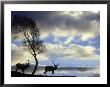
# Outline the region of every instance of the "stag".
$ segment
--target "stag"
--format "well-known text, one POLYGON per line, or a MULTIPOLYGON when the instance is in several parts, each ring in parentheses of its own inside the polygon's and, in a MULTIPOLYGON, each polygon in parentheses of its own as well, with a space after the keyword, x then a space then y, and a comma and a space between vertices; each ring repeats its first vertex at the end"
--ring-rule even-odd
POLYGON ((28 59, 28 63, 27 61, 26 64, 17 63, 16 66, 16 71, 17 73, 18 69, 22 71, 24 74, 25 68, 26 70, 29 66, 30 68, 30 64, 28 59))
POLYGON ((59 64, 56 65, 53 61, 52 62, 54 66, 46 66, 45 69, 44 75, 48 70, 50 72, 51 70, 53 75, 54 74, 54 70, 57 70, 57 66, 59 66, 59 64))

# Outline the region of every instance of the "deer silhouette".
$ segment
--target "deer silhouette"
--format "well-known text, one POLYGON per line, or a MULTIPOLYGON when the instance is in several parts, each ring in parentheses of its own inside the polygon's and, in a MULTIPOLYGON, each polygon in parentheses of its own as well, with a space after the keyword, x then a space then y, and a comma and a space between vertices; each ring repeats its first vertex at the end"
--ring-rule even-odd
POLYGON ((16 72, 19 70, 17 69, 22 70, 23 74, 26 68, 27 69, 29 66, 30 68, 29 58, 27 63, 26 61, 26 64, 17 63, 16 66, 16 72))
POLYGON ((51 70, 53 75, 54 74, 54 70, 57 70, 57 66, 59 66, 59 64, 56 65, 53 61, 52 62, 54 66, 46 66, 45 69, 44 75, 48 70, 50 72, 51 70))

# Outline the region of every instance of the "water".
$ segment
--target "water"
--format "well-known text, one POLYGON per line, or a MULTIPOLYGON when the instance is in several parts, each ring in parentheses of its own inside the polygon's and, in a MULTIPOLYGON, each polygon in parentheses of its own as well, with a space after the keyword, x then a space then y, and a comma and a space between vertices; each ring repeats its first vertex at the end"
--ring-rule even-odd
MULTIPOLYGON (((53 75, 52 74, 52 72, 47 72, 45 75, 49 76, 70 76, 83 77, 100 77, 100 68, 98 67, 69 67, 63 68, 65 67, 61 67, 56 70, 55 71, 53 75)), ((35 75, 44 75, 45 67, 44 69, 44 67, 38 67, 38 69, 36 71, 35 75)), ((31 74, 33 69, 35 68, 32 67, 30 68, 24 71, 26 72, 24 73, 31 74)), ((15 66, 13 66, 12 69, 12 71, 15 71, 15 66)))

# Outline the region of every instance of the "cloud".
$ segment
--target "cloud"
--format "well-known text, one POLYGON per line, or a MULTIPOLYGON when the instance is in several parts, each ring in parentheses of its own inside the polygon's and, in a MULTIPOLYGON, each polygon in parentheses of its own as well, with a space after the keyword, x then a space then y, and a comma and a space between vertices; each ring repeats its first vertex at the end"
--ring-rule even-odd
MULTIPOLYGON (((53 58, 57 59, 55 58, 61 59, 59 58, 66 60, 66 59, 89 60, 99 60, 100 56, 96 54, 96 48, 90 45, 86 46, 82 46, 75 44, 71 43, 73 39, 77 36, 80 41, 88 41, 88 40, 96 38, 97 36, 100 37, 100 12, 84 11, 66 11, 68 12, 62 11, 57 12, 49 11, 37 11, 35 12, 17 12, 17 14, 21 15, 25 15, 30 17, 36 21, 36 22, 39 26, 41 35, 40 34, 41 39, 45 40, 47 38, 52 37, 52 39, 54 39, 52 43, 48 42, 50 41, 45 42, 45 44, 47 48, 48 51, 44 54, 39 55, 37 56, 39 61, 44 61, 52 58, 53 60, 53 58), (64 41, 61 41, 61 38, 65 38, 64 41)), ((18 46, 14 44, 12 44, 12 61, 13 63, 26 61, 29 57, 32 62, 34 61, 34 58, 30 55, 28 51, 25 50, 23 46, 18 46)))
MULTIPOLYGON (((100 19, 100 15, 99 13, 85 12, 81 13, 79 18, 77 18, 77 17, 73 15, 71 16, 69 11, 68 14, 65 15, 65 13, 64 15, 62 11, 62 14, 58 13, 61 15, 55 15, 54 13, 54 16, 49 17, 49 19, 40 21, 41 28, 41 32, 45 32, 44 36, 47 35, 51 34, 56 37, 64 37, 66 36, 70 38, 70 36, 74 38, 76 36, 80 34, 80 38, 82 41, 86 41, 90 39, 92 39, 100 35, 100 25, 99 21, 100 19), (43 21, 43 23, 41 22, 43 21), (45 26, 42 26, 43 25, 45 26)), ((72 15, 74 13, 75 15, 75 12, 72 13, 71 11, 72 15)), ((42 33, 41 37, 43 35, 42 33)))
POLYGON ((29 12, 31 11, 19 12, 19 11, 14 13, 18 14, 22 16, 26 16, 25 15, 30 17, 34 20, 35 20, 37 24, 38 24, 41 31, 41 38, 45 39, 46 38, 47 38, 49 34, 51 34, 56 37, 73 36, 73 38, 79 34, 81 35, 80 39, 84 41, 87 40, 94 38, 95 38, 95 37, 100 35, 100 12, 98 11, 93 12, 95 11, 33 11, 29 12))
POLYGON ((68 44, 72 42, 73 38, 74 37, 68 37, 64 44, 68 44))
POLYGON ((72 59, 70 58, 77 59, 83 59, 86 60, 84 59, 89 60, 99 60, 99 55, 96 55, 95 50, 96 52, 96 48, 91 46, 81 46, 76 44, 72 44, 68 46, 63 45, 59 44, 52 44, 48 43, 47 46, 47 51, 48 49, 47 55, 51 57, 59 58, 63 58, 64 60, 67 59, 72 59))
POLYGON ((100 15, 99 13, 95 14, 97 13, 93 13, 90 11, 73 11, 67 12, 69 11, 65 12, 62 12, 63 11, 59 12, 38 12, 38 14, 40 13, 43 18, 38 20, 42 28, 44 26, 44 29, 49 29, 53 28, 58 27, 65 29, 71 29, 73 27, 74 29, 78 29, 83 31, 84 30, 88 30, 88 28, 90 28, 92 20, 93 21, 97 21, 98 23, 100 19, 100 15), (78 13, 79 15, 80 13, 80 18, 75 17, 78 16, 79 16, 78 13), (47 14, 45 17, 45 13, 47 13, 47 14), (76 14, 78 15, 74 16, 74 14, 76 14), (69 13, 67 14, 64 13, 69 13), (43 26, 42 25, 43 23, 43 26))
POLYGON ((23 49, 15 44, 12 43, 11 46, 11 60, 12 64, 14 64, 18 62, 18 61, 23 63, 24 62, 27 61, 26 60, 25 58, 25 61, 24 60, 24 55, 23 57, 24 53, 23 49))
MULTIPOLYGON (((17 45, 12 43, 11 48, 11 63, 14 64, 19 63, 17 62, 24 63, 25 63, 29 58, 30 62, 35 62, 35 61, 32 55, 28 52, 26 47, 22 46, 17 46, 17 45)), ((41 55, 40 53, 38 56, 37 54, 37 57, 39 61, 43 61, 48 60, 48 57, 44 54, 41 55)))
MULTIPOLYGON (((59 44, 55 43, 53 44, 49 43, 45 43, 46 46, 48 51, 47 51, 43 54, 37 55, 38 61, 44 61, 42 62, 52 60, 58 60, 56 59, 60 60, 60 59, 64 61, 70 60, 74 59, 72 60, 98 60, 99 62, 100 56, 95 53, 97 49, 95 47, 88 45, 90 46, 81 46, 76 44, 64 45, 59 44)), ((12 65, 18 63, 18 62, 23 63, 25 63, 29 58, 30 62, 34 63, 35 62, 33 56, 29 54, 29 53, 26 48, 22 46, 18 46, 14 44, 12 44, 12 60, 11 58, 12 65)))
POLYGON ((98 11, 89 11, 91 12, 85 11, 83 15, 81 15, 82 19, 90 21, 93 21, 94 20, 98 22, 100 21, 100 12, 98 11))
POLYGON ((95 35, 92 33, 83 33, 82 35, 81 33, 80 39, 83 41, 87 41, 87 40, 95 38, 95 35))

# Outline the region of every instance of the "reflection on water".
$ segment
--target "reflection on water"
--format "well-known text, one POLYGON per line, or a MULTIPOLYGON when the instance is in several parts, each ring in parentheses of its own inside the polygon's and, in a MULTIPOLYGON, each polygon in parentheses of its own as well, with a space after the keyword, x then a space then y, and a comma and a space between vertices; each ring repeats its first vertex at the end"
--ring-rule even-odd
MULTIPOLYGON (((55 70, 54 75, 52 75, 52 72, 47 72, 45 75, 49 76, 70 76, 83 77, 100 77, 100 68, 98 67, 67 67, 69 68, 65 67, 67 68, 63 67, 59 67, 61 68, 58 68, 58 70, 55 70)), ((45 67, 38 67, 38 69, 37 69, 35 74, 38 75, 44 75, 44 71, 45 71, 44 68, 45 67)), ((32 67, 28 69, 24 72, 28 74, 32 73, 32 70, 35 68, 32 67)), ((13 66, 11 67, 12 71, 15 71, 15 66, 13 66)))

